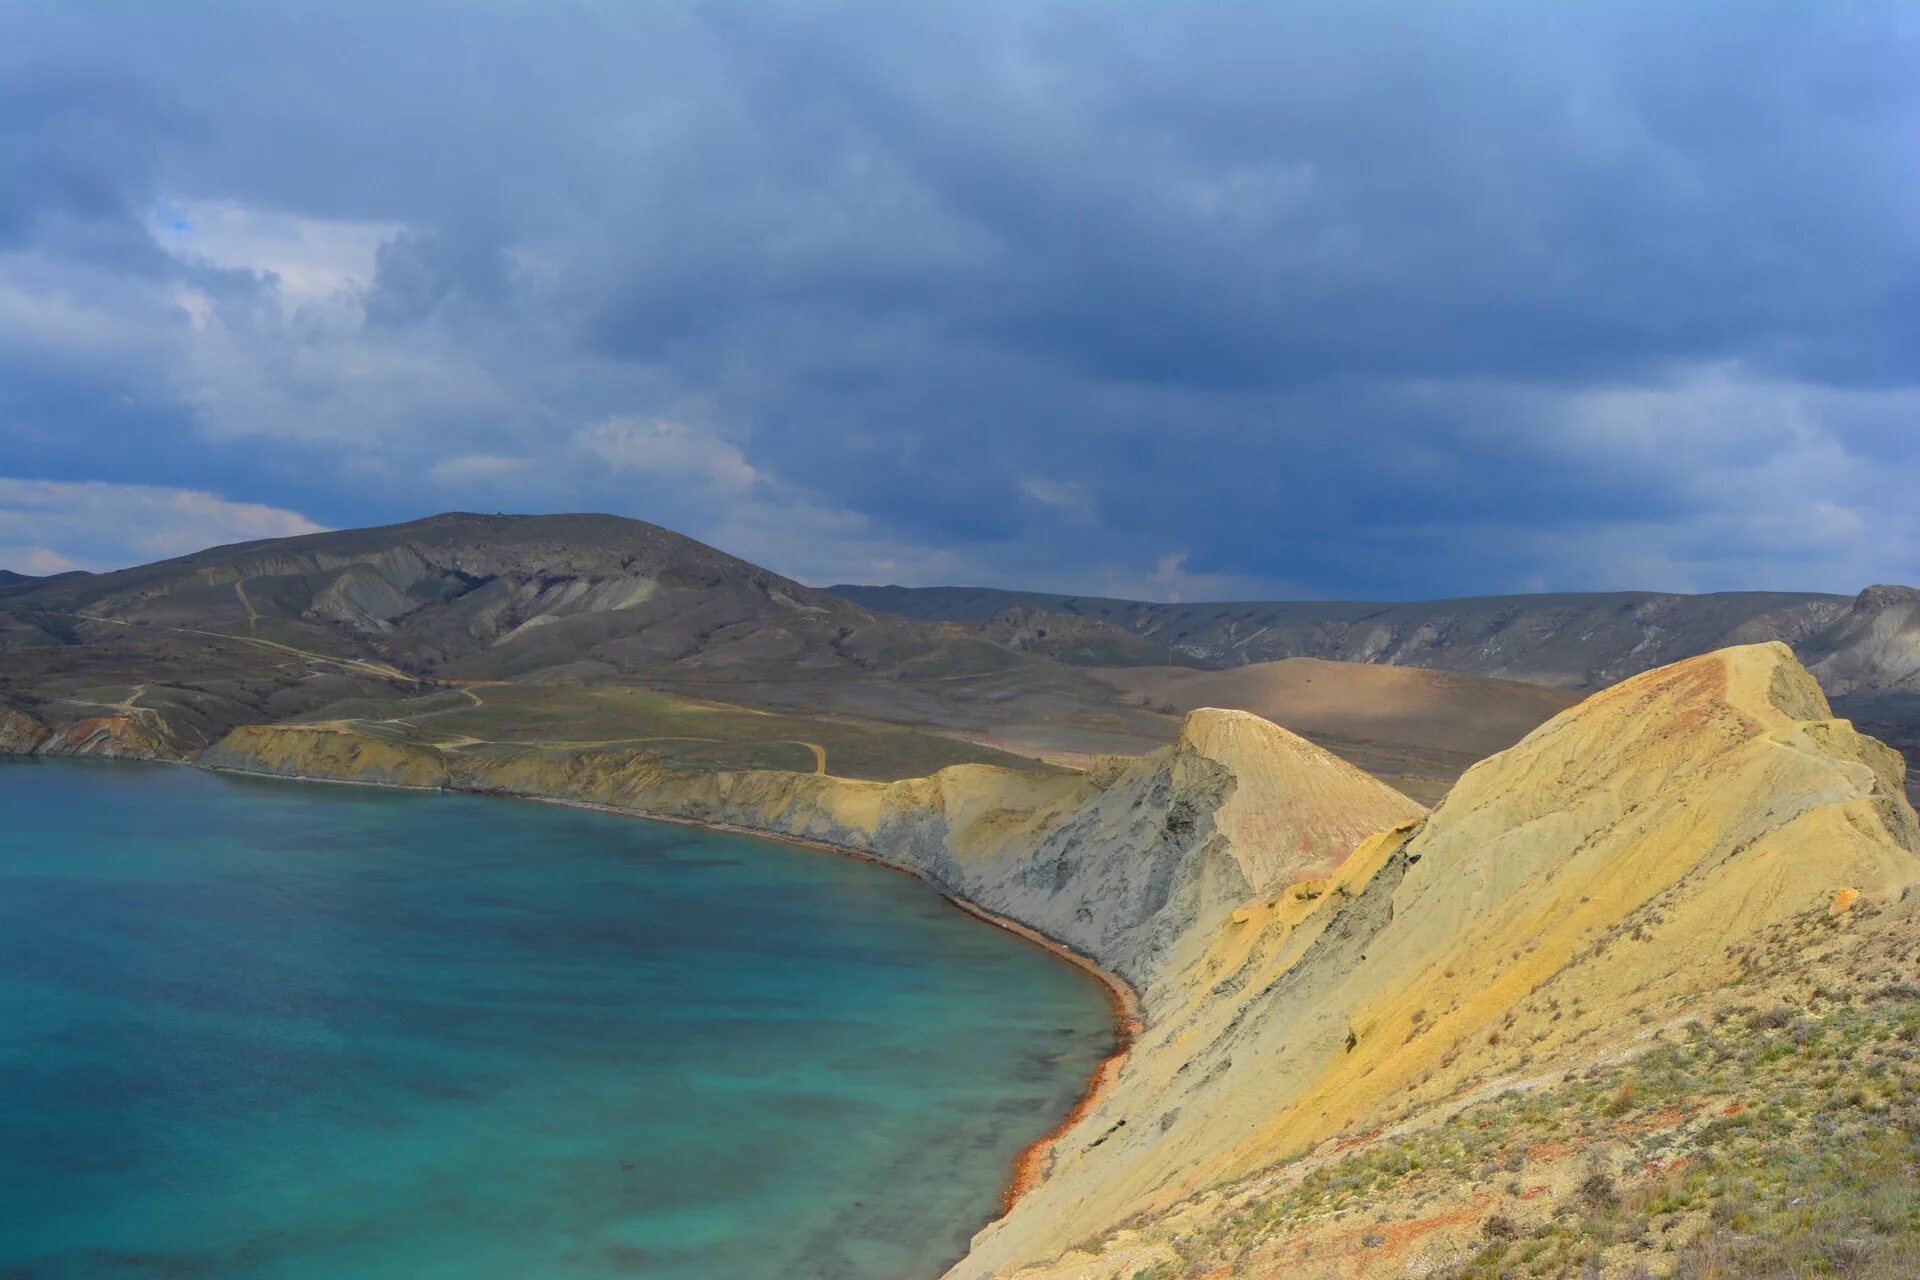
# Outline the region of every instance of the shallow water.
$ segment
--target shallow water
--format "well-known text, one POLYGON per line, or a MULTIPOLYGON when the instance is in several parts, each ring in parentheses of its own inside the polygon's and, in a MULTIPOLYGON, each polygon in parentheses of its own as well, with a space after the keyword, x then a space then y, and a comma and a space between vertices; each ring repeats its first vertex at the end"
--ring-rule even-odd
POLYGON ((530 803, 231 778, 168 766, 65 761, 0 763, 0 1276, 45 1280, 191 1277, 293 1280, 601 1280, 903 1280, 936 1272, 991 1212, 1012 1155, 1064 1113, 1110 1041, 1106 1000, 1090 978, 1019 940, 969 919, 908 878, 859 862, 773 843, 530 803))

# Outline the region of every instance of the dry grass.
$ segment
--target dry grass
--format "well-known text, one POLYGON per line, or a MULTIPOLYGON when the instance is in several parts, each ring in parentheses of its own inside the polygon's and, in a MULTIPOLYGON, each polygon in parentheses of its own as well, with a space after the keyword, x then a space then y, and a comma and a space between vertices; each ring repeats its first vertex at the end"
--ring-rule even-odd
POLYGON ((1840 925, 1812 915, 1782 926, 1769 953, 1798 982, 1754 987, 1764 998, 1722 1005, 1717 1015, 1673 1029, 1633 1061, 1570 1071, 1545 1087, 1508 1092, 1424 1129, 1367 1141, 1305 1170, 1280 1168, 1220 1191, 1202 1206, 1158 1224, 1139 1224, 1148 1267, 1088 1272, 1108 1280, 1172 1280, 1176 1277, 1428 1276, 1440 1280, 1812 1280, 1892 1280, 1920 1276, 1920 987, 1912 980, 1920 941, 1894 934, 1845 955, 1840 925))

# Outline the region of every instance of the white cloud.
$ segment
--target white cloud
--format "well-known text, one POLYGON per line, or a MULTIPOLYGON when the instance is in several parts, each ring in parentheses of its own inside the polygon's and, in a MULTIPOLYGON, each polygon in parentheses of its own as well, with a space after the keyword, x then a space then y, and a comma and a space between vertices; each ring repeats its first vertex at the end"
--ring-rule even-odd
POLYGON ((1091 497, 1080 483, 1035 477, 1019 479, 1018 486, 1024 498, 1059 512, 1089 520, 1094 515, 1091 497))
POLYGON ((485 454, 472 454, 448 458, 433 465, 428 472, 430 479, 442 484, 460 484, 490 481, 521 473, 535 465, 534 458, 485 454))
POLYGON ((663 479, 691 480, 725 493, 738 494, 754 487, 759 474, 734 445, 678 421, 662 418, 613 417, 579 430, 574 437, 574 444, 613 469, 663 479))
POLYGON ((79 482, 0 478, 0 563, 31 573, 56 572, 71 568, 110 568, 162 559, 219 544, 319 532, 326 528, 297 512, 263 504, 228 501, 208 492, 190 489, 93 481, 79 482))
POLYGON ((379 246, 402 229, 395 223, 312 218, 231 200, 173 201, 152 211, 147 229, 169 254, 185 262, 202 262, 218 267, 269 274, 277 278, 283 304, 289 308, 368 287, 373 281, 379 246))

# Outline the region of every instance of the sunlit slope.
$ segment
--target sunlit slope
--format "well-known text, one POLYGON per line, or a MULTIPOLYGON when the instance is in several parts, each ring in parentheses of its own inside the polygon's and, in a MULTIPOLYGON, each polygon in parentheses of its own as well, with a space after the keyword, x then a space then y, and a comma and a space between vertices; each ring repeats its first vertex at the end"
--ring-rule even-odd
POLYGON ((1692 1000, 1740 975, 1746 947, 1776 922, 1829 903, 1893 898, 1920 874, 1920 830, 1903 797, 1900 757, 1832 716, 1819 688, 1782 643, 1723 650, 1638 676, 1592 697, 1470 771, 1429 818, 1369 840, 1332 876, 1245 906, 1146 993, 1150 1024, 1118 1088, 1061 1147, 1052 1176, 979 1240, 955 1277, 1004 1274, 1098 1240, 1128 1219, 1147 1220, 1207 1186, 1419 1114, 1445 1099, 1592 1057, 1650 1024, 1683 1016, 1692 1000))
POLYGON ((1163 665, 1098 668, 1092 674, 1121 693, 1123 701, 1180 712, 1200 706, 1234 707, 1258 714, 1335 751, 1405 792, 1429 803, 1437 800, 1471 763, 1510 746, 1553 715, 1579 700, 1576 694, 1537 685, 1414 667, 1292 658, 1209 671, 1163 665))
POLYGON ((1234 707, 1261 715, 1298 733, 1463 755, 1475 760, 1505 748, 1578 699, 1576 695, 1531 684, 1408 667, 1292 658, 1209 671, 1167 666, 1101 668, 1094 674, 1126 694, 1185 710, 1202 705, 1234 707))

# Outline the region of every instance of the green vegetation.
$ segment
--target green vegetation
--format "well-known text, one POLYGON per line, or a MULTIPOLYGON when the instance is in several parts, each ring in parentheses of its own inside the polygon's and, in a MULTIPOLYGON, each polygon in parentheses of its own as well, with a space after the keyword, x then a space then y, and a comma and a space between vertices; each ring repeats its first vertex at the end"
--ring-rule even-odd
POLYGON ((673 767, 691 771, 761 769, 813 772, 821 767, 837 776, 884 780, 921 776, 956 763, 987 763, 1029 769, 1046 767, 1026 758, 932 733, 859 721, 769 713, 626 686, 514 685, 489 684, 436 692, 427 696, 390 702, 362 698, 333 704, 300 718, 307 723, 345 722, 358 732, 393 741, 476 751, 528 745, 570 749, 625 748, 652 753, 673 767))

